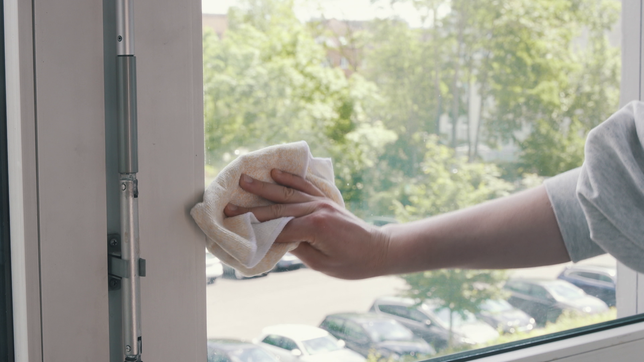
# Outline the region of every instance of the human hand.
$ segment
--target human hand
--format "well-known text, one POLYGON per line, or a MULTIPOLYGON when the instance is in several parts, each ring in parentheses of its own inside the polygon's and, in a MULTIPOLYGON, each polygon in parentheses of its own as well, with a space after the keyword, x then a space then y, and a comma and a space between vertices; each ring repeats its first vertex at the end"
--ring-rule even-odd
POLYGON ((242 174, 239 184, 241 188, 275 203, 268 206, 249 208, 228 204, 224 210, 226 216, 231 217, 250 212, 261 222, 282 217, 294 217, 285 227, 275 241, 280 243, 301 242, 292 252, 310 268, 338 278, 349 279, 360 279, 385 274, 387 269, 386 264, 390 240, 389 234, 375 226, 368 224, 324 196, 322 192, 310 182, 296 175, 273 169, 270 175, 277 184, 263 182, 242 174))

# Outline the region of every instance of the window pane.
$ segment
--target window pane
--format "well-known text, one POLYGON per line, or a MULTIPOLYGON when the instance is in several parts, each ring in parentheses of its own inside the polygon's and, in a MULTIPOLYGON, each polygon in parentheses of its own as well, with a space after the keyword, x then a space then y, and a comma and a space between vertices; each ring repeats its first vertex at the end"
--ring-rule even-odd
MULTIPOLYGON (((585 138, 589 131, 618 109, 620 82, 620 1, 500 1, 495 0, 465 1, 356 1, 203 0, 204 94, 207 186, 235 157, 266 146, 305 139, 315 157, 331 157, 337 185, 349 210, 374 226, 408 222, 456 210, 538 186, 546 179, 582 164, 585 138)), ((607 254, 578 263, 505 271, 438 270, 421 274, 381 277, 357 281, 338 280, 310 270, 289 254, 268 274, 244 280, 225 265, 223 275, 208 286, 208 337, 254 340, 265 327, 281 324, 304 324, 354 338, 373 337, 356 323, 341 321, 338 313, 375 313, 398 321, 390 327, 378 329, 377 335, 414 333, 440 355, 542 335, 615 318, 615 260, 607 254), (471 291, 482 289, 480 279, 498 286, 487 300, 478 300, 471 291), (427 301, 411 300, 409 290, 425 286, 427 301)), ((292 337, 314 342, 322 336, 292 337)), ((346 346, 358 350, 358 342, 346 346)))

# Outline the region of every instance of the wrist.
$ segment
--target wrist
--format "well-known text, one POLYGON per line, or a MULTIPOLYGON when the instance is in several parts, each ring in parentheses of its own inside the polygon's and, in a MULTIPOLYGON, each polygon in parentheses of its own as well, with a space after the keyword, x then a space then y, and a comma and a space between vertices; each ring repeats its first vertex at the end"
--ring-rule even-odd
POLYGON ((378 252, 377 263, 374 267, 374 271, 376 272, 376 276, 393 274, 394 270, 391 259, 392 255, 392 248, 393 244, 392 239, 393 232, 392 223, 381 227, 376 227, 373 232, 374 238, 374 243, 378 252))

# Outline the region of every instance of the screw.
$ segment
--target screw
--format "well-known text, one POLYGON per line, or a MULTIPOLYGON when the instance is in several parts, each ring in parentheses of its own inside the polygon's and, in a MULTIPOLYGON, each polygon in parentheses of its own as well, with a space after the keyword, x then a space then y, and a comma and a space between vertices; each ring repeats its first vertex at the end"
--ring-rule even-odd
POLYGON ((117 39, 118 39, 118 42, 120 42, 124 39, 123 38, 120 34, 117 39))
POLYGON ((124 191, 128 188, 127 187, 125 183, 122 183, 122 191, 124 191))
POLYGON ((109 285, 110 289, 114 290, 119 288, 119 285, 120 283, 118 279, 113 279, 112 277, 109 281, 109 285))
POLYGON ((128 352, 131 352, 131 347, 130 345, 126 345, 125 349, 127 353, 128 352))
POLYGON ((110 245, 114 247, 118 245, 118 240, 116 238, 112 238, 111 240, 110 238, 110 245))

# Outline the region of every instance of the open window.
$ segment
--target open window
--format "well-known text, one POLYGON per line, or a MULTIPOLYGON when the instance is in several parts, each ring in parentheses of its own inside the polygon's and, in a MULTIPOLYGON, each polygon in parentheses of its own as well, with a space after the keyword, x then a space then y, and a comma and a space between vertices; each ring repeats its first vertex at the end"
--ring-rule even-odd
MULTIPOLYGON (((15 361, 66 360, 120 361, 118 341, 119 311, 110 302, 107 267, 107 236, 116 226, 113 221, 115 180, 113 158, 114 129, 108 124, 114 116, 113 51, 110 40, 113 2, 35 1, 4 0, 8 164, 15 361)), ((205 176, 211 178, 220 164, 245 151, 239 144, 229 149, 204 147, 204 113, 207 127, 215 112, 212 101, 239 96, 231 91, 215 97, 202 85, 223 74, 204 69, 203 59, 223 54, 218 46, 230 39, 233 23, 203 42, 201 2, 195 1, 167 1, 137 0, 135 7, 139 77, 141 254, 148 262, 148 273, 142 284, 143 360, 207 360, 207 337, 254 338, 267 325, 302 322, 317 327, 330 312, 366 312, 378 296, 397 293, 405 282, 394 277, 341 283, 305 269, 272 273, 265 277, 246 280, 218 279, 208 286, 204 258, 204 238, 187 213, 201 197, 205 176), (337 307, 334 311, 311 308, 301 298, 316 295, 316 305, 337 307), (292 276, 302 277, 293 289, 292 276), (254 302, 251 309, 242 306, 248 301, 254 302), (240 297, 239 288, 251 291, 240 297), (291 317, 297 313, 308 320, 291 317), (206 158, 210 167, 203 171, 206 158)), ((345 153, 351 155, 360 150, 360 162, 397 143, 385 112, 377 125, 367 117, 356 120, 341 117, 342 111, 368 100, 375 84, 385 84, 393 78, 364 79, 363 88, 351 88, 362 68, 376 66, 376 59, 360 59, 360 33, 351 22, 320 21, 315 29, 308 29, 297 15, 292 34, 308 38, 306 31, 324 32, 305 44, 321 61, 304 65, 325 65, 326 80, 348 84, 335 94, 331 83, 321 83, 334 97, 336 109, 320 103, 320 115, 331 109, 335 123, 319 125, 310 117, 309 136, 338 138, 351 131, 359 142, 378 134, 377 143, 345 153), (343 56, 348 69, 337 69, 343 56)), ((618 265, 617 312, 622 319, 525 342, 469 352, 469 357, 447 356, 437 360, 471 360, 475 354, 483 360, 555 360, 576 361, 637 360, 644 342, 644 327, 638 318, 644 300, 639 275, 618 265)), ((622 2, 621 82, 619 103, 641 98, 641 39, 642 9, 639 1, 622 2)), ((467 140, 474 128, 450 127, 449 116, 455 108, 463 122, 475 113, 468 105, 478 99, 475 84, 456 80, 462 98, 454 108, 447 95, 454 79, 447 73, 441 107, 448 116, 425 115, 423 119, 437 126, 439 145, 450 149, 451 140, 467 140)), ((335 171, 350 187, 344 191, 352 206, 375 224, 401 220, 397 214, 369 214, 372 204, 386 199, 359 198, 376 186, 370 180, 384 180, 384 172, 372 175, 335 171)), ((262 32, 240 26, 256 38, 258 49, 250 45, 237 54, 247 70, 262 70, 262 64, 247 63, 264 42, 262 32)), ((424 38, 402 37, 411 29, 402 22, 382 23, 381 36, 417 42, 424 38)), ((293 104, 264 102, 267 111, 276 112, 293 104)), ((252 103, 226 102, 235 115, 252 103)), ((263 79, 261 73, 247 79, 270 86, 280 79, 263 79)), ((420 185, 398 191, 410 201, 420 185)), ((269 136, 278 133, 250 127, 247 131, 269 136)), ((450 176, 462 174, 463 168, 446 168, 450 176)), ((320 143, 317 155, 334 155, 320 143)), ((428 138, 411 138, 420 146, 427 147, 428 138)), ((222 145, 231 140, 213 138, 211 145, 222 145)), ((393 154, 391 163, 406 161, 398 154, 393 154)), ((465 74, 468 62, 462 62, 459 74, 465 74)), ((245 145, 249 149, 266 145, 257 143, 245 145)), ((417 161, 432 150, 417 153, 417 161)), ((457 152, 470 148, 457 143, 457 152)), ((423 92, 410 92, 409 96, 420 97, 423 92)), ((403 59, 414 54, 398 52, 403 59)), ((289 113, 274 113, 276 119, 289 113)), ((262 89, 249 86, 248 92, 262 89)))

